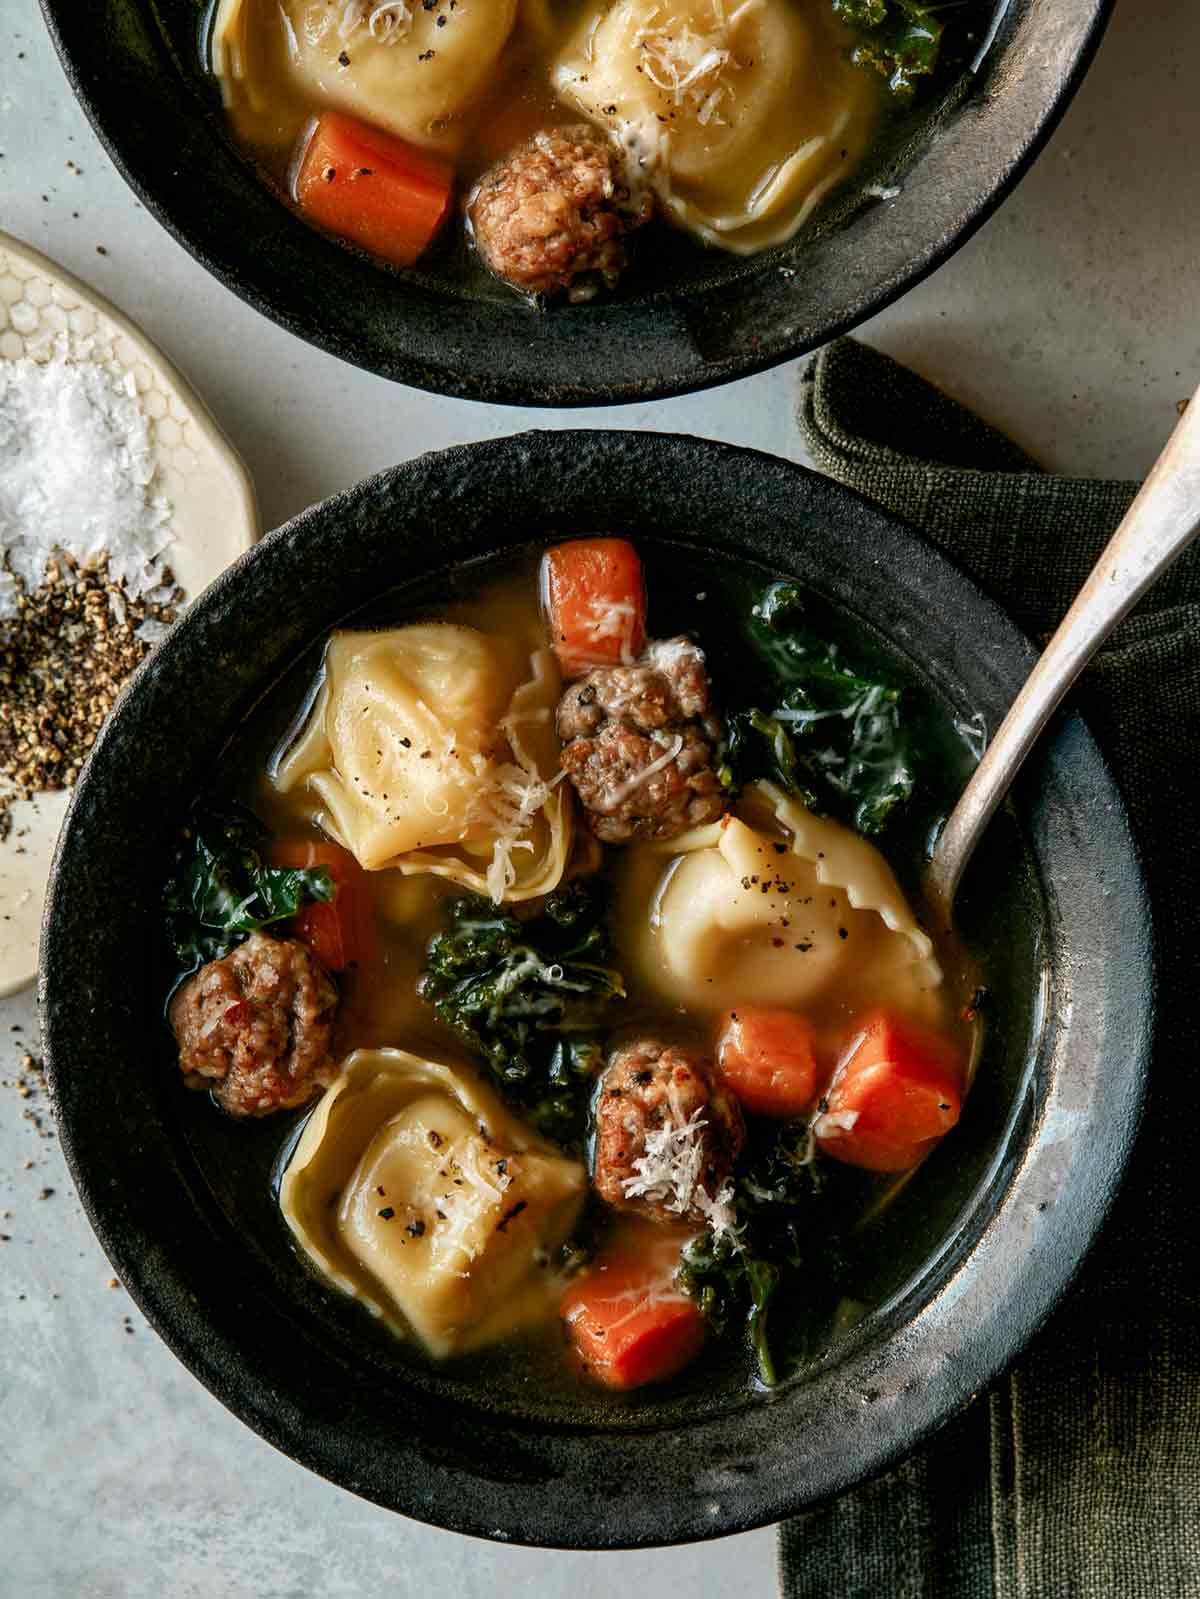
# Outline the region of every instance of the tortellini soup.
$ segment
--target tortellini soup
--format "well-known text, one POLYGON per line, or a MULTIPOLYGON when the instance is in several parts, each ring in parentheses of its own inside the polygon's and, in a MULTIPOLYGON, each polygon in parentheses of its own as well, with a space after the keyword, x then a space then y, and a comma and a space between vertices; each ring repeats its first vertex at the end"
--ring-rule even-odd
MULTIPOLYGON (((962 948, 923 922, 916 887, 921 843, 943 800, 926 758, 938 737, 930 702, 889 656, 787 578, 698 558, 694 567, 618 536, 570 539, 471 567, 446 591, 388 598, 326 638, 257 711, 184 829, 166 899, 178 978, 166 1008, 183 1081, 210 1094, 185 1108, 248 1217, 269 1206, 275 1248, 321 1310, 372 1352, 546 1394, 562 1401, 712 1381, 755 1387, 786 1380, 883 1294, 871 1253, 880 1219, 926 1203, 951 1165, 976 1061, 978 972, 962 948)), ((921 1263, 900 1253, 889 1265, 891 1292, 921 1263)))
MULTIPOLYGON (((586 300, 637 280, 637 253, 652 256, 663 227, 681 231, 701 245, 745 255, 787 241, 864 161, 891 100, 912 93, 889 54, 897 31, 887 3, 857 11, 851 28, 836 0, 279 0, 217 0, 205 38, 206 59, 235 133, 271 183, 316 227, 393 265, 486 271, 531 299, 586 300)), ((932 71, 938 48, 923 39, 921 72, 932 71)))

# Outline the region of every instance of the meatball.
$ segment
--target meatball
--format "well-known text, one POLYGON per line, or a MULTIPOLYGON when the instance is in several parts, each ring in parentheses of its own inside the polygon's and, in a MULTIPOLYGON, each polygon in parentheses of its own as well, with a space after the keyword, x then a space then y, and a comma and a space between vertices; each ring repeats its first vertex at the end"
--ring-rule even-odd
POLYGON ((258 1116, 306 1102, 335 1075, 329 1047, 338 995, 333 982, 305 945, 295 940, 276 940, 258 931, 226 957, 210 962, 181 986, 170 1003, 169 1019, 180 1048, 180 1067, 185 1075, 211 1079, 218 1102, 235 1116, 258 1116))
POLYGON ((669 839, 693 826, 716 820, 725 808, 725 794, 713 765, 714 745, 690 728, 657 739, 637 734, 618 722, 608 721, 594 738, 578 738, 565 746, 560 759, 586 811, 594 835, 603 843, 624 843, 634 839, 669 839))
POLYGON ((688 639, 680 638, 652 643, 639 663, 595 669, 565 691, 556 722, 564 745, 561 758, 597 837, 607 843, 670 838, 687 828, 717 819, 725 809, 725 796, 714 763, 723 732, 721 720, 710 707, 704 653, 688 639))
MULTIPOLYGON (((597 668, 567 690, 560 707, 558 721, 560 737, 568 738, 595 733, 606 717, 622 721, 638 731, 656 731, 690 720, 700 720, 709 715, 708 679, 703 651, 691 641, 683 637, 651 643, 638 664, 597 668)), ((710 730, 719 738, 720 724, 714 720, 710 730)))
POLYGON ((603 1078, 597 1102, 594 1185, 601 1198, 614 1207, 635 1211, 661 1222, 707 1221, 746 1139, 739 1104, 714 1080, 703 1058, 682 1048, 646 1039, 615 1051, 603 1078))
POLYGON ((484 173, 468 201, 468 218, 476 248, 485 265, 496 275, 527 293, 549 295, 565 290, 575 300, 590 298, 601 284, 613 289, 626 264, 625 235, 648 220, 653 204, 648 194, 635 201, 624 176, 619 153, 585 125, 543 131, 484 173))

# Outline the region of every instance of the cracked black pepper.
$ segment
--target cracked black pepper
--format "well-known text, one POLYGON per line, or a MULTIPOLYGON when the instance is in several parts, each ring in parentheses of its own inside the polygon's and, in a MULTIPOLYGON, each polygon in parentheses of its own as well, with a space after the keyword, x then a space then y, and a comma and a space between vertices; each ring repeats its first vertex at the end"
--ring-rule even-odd
POLYGON ((17 799, 73 786, 100 728, 126 679, 153 645, 137 631, 146 621, 169 625, 183 596, 167 573, 165 583, 172 590, 169 604, 150 603, 145 597, 131 598, 122 583, 110 579, 107 560, 84 566, 62 554, 48 564, 42 584, 28 592, 19 584, 15 615, 0 618, 0 842, 7 838, 12 828, 12 807, 17 799))

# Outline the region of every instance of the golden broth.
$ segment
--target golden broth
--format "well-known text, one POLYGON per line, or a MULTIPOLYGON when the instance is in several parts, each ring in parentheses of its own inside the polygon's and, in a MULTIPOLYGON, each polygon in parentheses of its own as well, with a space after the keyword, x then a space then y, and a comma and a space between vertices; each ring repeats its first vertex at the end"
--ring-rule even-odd
POLYGON ((613 0, 520 0, 512 29, 492 59, 493 38, 487 40, 488 68, 469 95, 447 59, 448 86, 441 98, 422 89, 407 53, 433 72, 475 0, 434 0, 415 6, 411 36, 366 60, 351 39, 336 53, 337 27, 330 24, 319 70, 304 37, 304 18, 315 12, 323 27, 343 0, 290 0, 287 10, 275 0, 220 0, 209 47, 236 137, 284 197, 294 198, 293 177, 315 117, 331 106, 447 156, 455 163, 459 192, 465 195, 483 171, 540 130, 588 120, 632 152, 660 197, 660 213, 706 243, 747 254, 790 236, 819 201, 860 163, 870 143, 883 93, 878 75, 850 64, 848 38, 826 0, 746 0, 729 8, 727 87, 660 90, 661 72, 633 63, 671 23, 685 38, 725 17, 724 0, 613 0), (606 29, 613 33, 612 70, 602 73, 595 54, 606 29), (394 92, 384 93, 384 70, 394 61, 398 78, 394 92))

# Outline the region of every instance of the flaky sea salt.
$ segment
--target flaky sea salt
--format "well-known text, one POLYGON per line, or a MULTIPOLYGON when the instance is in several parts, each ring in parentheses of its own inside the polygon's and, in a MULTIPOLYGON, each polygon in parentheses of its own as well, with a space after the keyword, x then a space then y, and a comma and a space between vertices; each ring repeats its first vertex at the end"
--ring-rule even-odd
POLYGON ((43 363, 26 358, 0 363, 0 618, 16 613, 17 578, 27 591, 39 587, 56 548, 86 565, 107 551, 110 577, 135 598, 161 587, 164 574, 163 554, 172 541, 170 504, 155 488, 156 466, 149 427, 138 405, 131 375, 120 381, 80 350, 60 344, 43 363))

